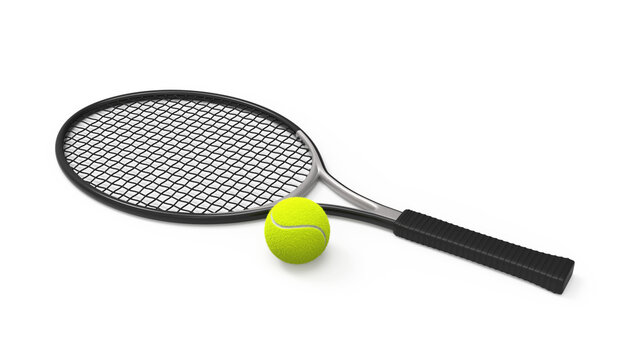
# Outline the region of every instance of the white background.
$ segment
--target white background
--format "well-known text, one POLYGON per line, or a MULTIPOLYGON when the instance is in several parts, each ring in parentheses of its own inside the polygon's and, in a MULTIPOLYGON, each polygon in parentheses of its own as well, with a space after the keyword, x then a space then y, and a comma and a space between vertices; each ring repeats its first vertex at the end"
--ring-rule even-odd
MULTIPOLYGON (((2 218, 0 249, 0 359, 183 359, 484 358, 495 359, 584 358, 636 358, 638 226, 639 10, 635 1, 552 1, 525 2, 501 1, 384 2, 216 1, 4 2, 0 7, 0 87, 2 218), (495 271, 395 237, 388 230, 333 217, 330 245, 319 259, 302 267, 284 264, 271 255, 264 242, 261 222, 218 226, 192 226, 158 222, 127 215, 97 203, 74 187, 61 173, 54 157, 54 140, 60 126, 75 111, 92 102, 121 93, 169 88, 202 90, 236 96, 267 106, 296 122, 315 140, 330 170, 341 182, 391 207, 413 209, 528 247, 573 258, 576 262, 574 277, 562 296, 495 271)), ((309 195, 320 203, 334 200, 325 188, 309 195)))

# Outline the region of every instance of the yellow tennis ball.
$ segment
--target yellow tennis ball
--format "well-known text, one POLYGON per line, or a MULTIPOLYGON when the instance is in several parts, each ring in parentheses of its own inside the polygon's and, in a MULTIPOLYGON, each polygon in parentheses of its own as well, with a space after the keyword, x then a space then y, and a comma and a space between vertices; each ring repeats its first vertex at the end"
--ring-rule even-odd
POLYGON ((319 256, 327 246, 330 235, 330 228, 328 219, 323 209, 317 204, 311 200, 299 197, 285 199, 276 204, 268 214, 265 223, 265 236, 267 244, 272 253, 281 260, 288 263, 299 264, 310 262, 319 256))

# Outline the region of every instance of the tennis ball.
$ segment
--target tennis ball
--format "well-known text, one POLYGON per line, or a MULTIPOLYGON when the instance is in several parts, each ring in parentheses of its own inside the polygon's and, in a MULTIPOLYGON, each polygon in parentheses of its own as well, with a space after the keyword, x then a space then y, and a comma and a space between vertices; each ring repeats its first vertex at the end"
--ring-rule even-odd
POLYGON ((317 204, 311 200, 299 197, 285 199, 277 203, 268 213, 265 223, 265 236, 267 244, 272 253, 281 260, 288 263, 299 264, 310 262, 319 256, 327 246, 330 234, 330 228, 328 219, 323 209, 317 204))

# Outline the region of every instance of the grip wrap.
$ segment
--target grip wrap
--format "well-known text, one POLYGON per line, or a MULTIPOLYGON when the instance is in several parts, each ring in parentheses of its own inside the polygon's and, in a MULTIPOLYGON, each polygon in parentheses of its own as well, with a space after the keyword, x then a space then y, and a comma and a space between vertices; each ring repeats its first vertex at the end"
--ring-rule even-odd
POLYGON ((395 235, 490 267, 531 282, 557 294, 562 294, 571 277, 575 262, 570 259, 540 252, 516 245, 457 226, 411 210, 405 210, 395 222, 393 231, 395 235))

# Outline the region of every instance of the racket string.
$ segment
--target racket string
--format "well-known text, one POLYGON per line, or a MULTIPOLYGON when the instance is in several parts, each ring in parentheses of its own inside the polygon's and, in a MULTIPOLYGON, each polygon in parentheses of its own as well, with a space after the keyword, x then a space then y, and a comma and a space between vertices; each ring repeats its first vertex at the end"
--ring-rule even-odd
POLYGON ((291 130, 275 120, 271 115, 238 103, 186 98, 170 98, 124 103, 88 115, 68 131, 64 146, 65 155, 69 164, 79 177, 107 195, 134 205, 171 212, 209 214, 239 211, 263 206, 281 199, 299 186, 310 173, 312 159, 309 151, 291 130))

